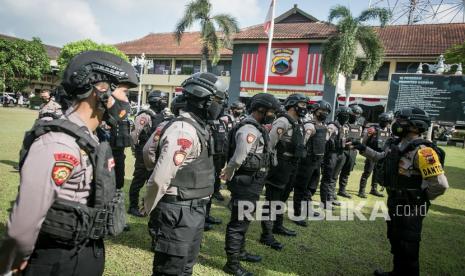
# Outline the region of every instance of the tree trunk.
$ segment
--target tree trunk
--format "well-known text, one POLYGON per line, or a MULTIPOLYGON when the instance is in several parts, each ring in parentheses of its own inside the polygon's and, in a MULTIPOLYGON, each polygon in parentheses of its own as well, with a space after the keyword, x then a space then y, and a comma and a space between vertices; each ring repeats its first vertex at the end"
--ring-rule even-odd
POLYGON ((349 106, 350 97, 351 95, 352 77, 351 75, 346 75, 345 78, 345 91, 346 95, 345 100, 345 106, 349 106))
POLYGON ((200 68, 200 72, 204 73, 208 71, 207 66, 208 68, 208 64, 207 57, 206 55, 202 55, 201 65, 200 68))

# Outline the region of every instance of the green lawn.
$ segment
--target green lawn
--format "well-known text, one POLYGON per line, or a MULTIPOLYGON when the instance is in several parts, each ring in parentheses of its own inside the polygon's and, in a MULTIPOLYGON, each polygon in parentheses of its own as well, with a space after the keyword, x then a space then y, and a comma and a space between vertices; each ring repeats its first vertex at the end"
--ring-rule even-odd
MULTIPOLYGON (((333 222, 327 221, 310 222, 309 228, 299 228, 287 220, 286 225, 298 231, 298 238, 278 238, 286 245, 282 253, 271 250, 259 244, 260 225, 257 221, 252 223, 248 235, 247 246, 250 251, 264 256, 262 263, 255 265, 245 264, 245 267, 259 275, 370 275, 375 268, 391 269, 391 259, 388 242, 385 236, 386 229, 384 220, 379 219, 373 222, 369 221, 333 222)), ((422 275, 465 275, 465 154, 465 150, 446 146, 447 157, 445 170, 451 187, 446 194, 434 202, 424 223, 423 239, 420 258, 422 275)), ((0 108, 0 235, 4 234, 9 208, 16 195, 20 176, 12 167, 17 164, 18 154, 24 132, 32 125, 37 112, 24 109, 0 108)), ((106 242, 107 248, 106 275, 151 275, 153 253, 149 250, 150 242, 146 225, 147 219, 129 217, 129 224, 132 230, 106 242)), ((212 214, 223 219, 223 224, 205 234, 198 263, 195 267, 195 275, 223 275, 221 268, 226 260, 224 249, 224 233, 229 214, 224 204, 214 204, 212 214)), ((354 195, 358 189, 358 183, 363 165, 363 159, 359 157, 355 170, 350 177, 349 192, 354 195)), ((126 168, 126 190, 127 192, 132 175, 133 157, 128 149, 126 168)), ((363 211, 369 213, 375 200, 370 196, 367 206, 363 211)), ((229 196, 228 191, 223 189, 224 196, 229 196)))

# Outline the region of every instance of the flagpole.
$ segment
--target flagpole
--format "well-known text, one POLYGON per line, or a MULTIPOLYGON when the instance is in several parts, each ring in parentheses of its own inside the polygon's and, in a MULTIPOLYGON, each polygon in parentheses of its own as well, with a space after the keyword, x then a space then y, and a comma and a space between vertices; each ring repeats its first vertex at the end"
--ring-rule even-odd
POLYGON ((270 65, 271 53, 272 41, 274 33, 274 26, 275 8, 276 0, 272 0, 272 13, 270 29, 269 35, 267 52, 266 63, 265 71, 264 84, 264 88, 263 92, 267 94, 268 86, 269 71, 270 65))

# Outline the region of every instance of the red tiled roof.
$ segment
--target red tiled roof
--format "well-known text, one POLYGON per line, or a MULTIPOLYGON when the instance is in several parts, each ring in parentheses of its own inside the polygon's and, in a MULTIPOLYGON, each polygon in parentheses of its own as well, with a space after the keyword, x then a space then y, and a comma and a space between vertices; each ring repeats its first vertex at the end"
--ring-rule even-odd
MULTIPOLYGON (((275 24, 273 39, 277 40, 298 39, 325 39, 335 32, 336 28, 332 25, 322 22, 300 22, 298 23, 283 23, 275 24)), ((242 31, 235 35, 235 40, 263 40, 268 38, 265 32, 262 24, 243 29, 242 31)))
MULTIPOLYGON (((49 45, 43 44, 42 44, 44 47, 46 51, 49 58, 50 59, 54 60, 58 59, 59 53, 60 55, 61 48, 49 45)), ((0 38, 12 40, 17 39, 22 39, 20 38, 14 37, 1 34, 0 33, 0 38)))
POLYGON ((450 23, 448 24, 435 24, 413 25, 395 25, 387 26, 384 28, 376 28, 384 44, 386 56, 438 56, 444 53, 447 49, 456 44, 465 43, 465 23, 450 23))
MULTIPOLYGON (((465 42, 465 23, 447 24, 402 25, 393 25, 382 28, 376 27, 376 31, 378 32, 385 47, 385 52, 386 56, 437 56, 445 52, 445 50, 454 45, 465 42)), ((335 32, 335 27, 327 23, 319 22, 314 23, 295 23, 275 24, 274 40, 304 39, 326 39, 335 32)), ((235 36, 235 41, 248 40, 266 40, 267 36, 263 30, 263 25, 256 25, 243 30, 235 36)))
MULTIPOLYGON (((131 41, 116 44, 115 46, 126 54, 129 55, 139 55, 144 52, 146 55, 163 56, 197 56, 201 55, 201 50, 202 46, 200 36, 200 32, 185 32, 179 45, 177 43, 174 37, 173 33, 152 33, 139 39, 131 41)), ((232 56, 232 51, 228 49, 222 49, 220 53, 225 56, 232 56)))

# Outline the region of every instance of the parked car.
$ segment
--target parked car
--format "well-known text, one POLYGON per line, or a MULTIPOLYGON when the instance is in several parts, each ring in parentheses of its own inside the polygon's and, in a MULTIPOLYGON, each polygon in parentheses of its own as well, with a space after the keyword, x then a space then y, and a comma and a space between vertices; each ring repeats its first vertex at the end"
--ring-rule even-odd
POLYGON ((15 98, 13 93, 9 93, 5 92, 7 93, 2 93, 0 97, 0 103, 4 104, 5 105, 9 105, 16 104, 17 102, 17 100, 15 98))

